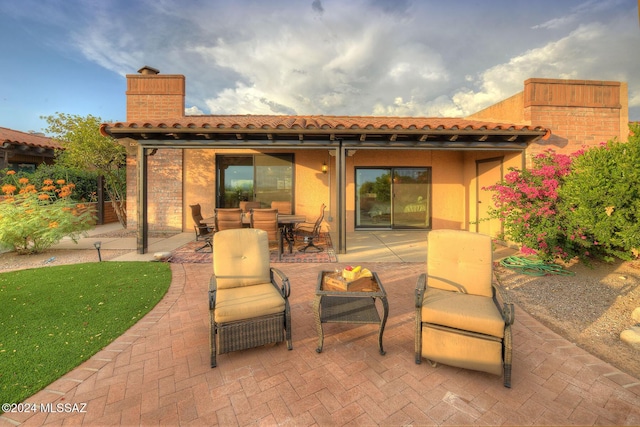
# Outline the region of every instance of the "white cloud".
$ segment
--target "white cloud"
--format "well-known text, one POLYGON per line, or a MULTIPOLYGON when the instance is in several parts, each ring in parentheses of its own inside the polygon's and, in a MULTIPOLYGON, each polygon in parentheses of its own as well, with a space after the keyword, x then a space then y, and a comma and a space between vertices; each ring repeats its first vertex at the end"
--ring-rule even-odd
MULTIPOLYGON (((452 101, 465 116, 502 100, 522 90, 524 81, 530 77, 574 79, 617 80, 625 81, 632 77, 618 72, 615 67, 625 62, 625 69, 633 68, 632 58, 625 59, 616 52, 609 49, 609 46, 615 46, 619 37, 603 24, 594 23, 580 26, 569 35, 557 41, 551 42, 539 48, 532 49, 503 63, 490 68, 480 75, 479 90, 471 91, 465 88, 452 95, 452 101)), ((640 66, 635 65, 635 69, 640 70, 640 66)))
POLYGON ((122 75, 133 72, 143 65, 151 65, 166 73, 186 74, 187 80, 187 104, 200 114, 309 114, 465 116, 522 91, 524 79, 535 77, 623 80, 629 81, 630 106, 640 106, 640 66, 632 53, 640 41, 636 15, 627 12, 629 0, 597 0, 562 2, 549 1, 537 6, 513 5, 520 9, 471 11, 460 12, 455 4, 408 2, 394 3, 375 0, 324 0, 259 2, 242 0, 227 5, 188 1, 179 7, 173 0, 148 1, 136 7, 146 13, 119 13, 116 18, 109 5, 85 7, 82 14, 91 14, 92 19, 73 27, 77 47, 89 60, 122 75), (503 12, 512 18, 527 16, 522 22, 542 22, 536 25, 507 25, 503 12), (449 32, 453 15, 463 23, 455 35, 449 32))
POLYGON ((196 106, 193 106, 185 108, 185 115, 187 116, 204 115, 204 112, 197 107, 196 106))

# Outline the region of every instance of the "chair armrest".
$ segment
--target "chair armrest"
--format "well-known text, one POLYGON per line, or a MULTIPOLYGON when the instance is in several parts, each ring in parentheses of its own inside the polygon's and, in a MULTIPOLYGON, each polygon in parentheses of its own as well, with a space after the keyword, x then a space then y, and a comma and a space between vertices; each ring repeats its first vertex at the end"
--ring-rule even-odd
POLYGON ((315 227, 315 223, 303 222, 305 223, 299 223, 294 226, 293 231, 307 231, 312 232, 315 227))
POLYGON ((217 288, 217 284, 215 276, 212 276, 210 280, 210 284, 208 293, 209 295, 209 307, 211 311, 215 308, 215 304, 217 288))
POLYGON ((276 268, 272 267, 270 268, 271 274, 271 282, 277 287, 281 290, 282 296, 286 299, 290 296, 290 283, 288 277, 280 270, 276 268), (281 284, 278 287, 278 281, 281 284), (275 280, 277 276, 278 280, 275 280))
POLYGON ((505 303, 503 306, 503 310, 502 312, 504 320, 506 325, 510 326, 514 323, 515 315, 514 304, 510 303, 505 303))
POLYGON ((421 309, 424 296, 426 289, 426 274, 422 273, 418 278, 415 290, 415 307, 421 309))
POLYGON ((497 306, 501 312, 501 313, 506 325, 512 325, 515 317, 514 304, 510 302, 508 296, 494 283, 492 283, 492 286, 494 294, 494 298, 497 306))

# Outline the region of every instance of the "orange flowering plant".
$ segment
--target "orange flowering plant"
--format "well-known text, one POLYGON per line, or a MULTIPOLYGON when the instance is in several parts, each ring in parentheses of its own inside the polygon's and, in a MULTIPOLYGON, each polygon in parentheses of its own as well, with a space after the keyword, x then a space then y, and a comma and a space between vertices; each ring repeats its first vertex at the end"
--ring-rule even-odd
MULTIPOLYGON (((1 188, 4 197, 0 202, 0 244, 10 247, 20 254, 32 254, 42 252, 59 242, 63 237, 68 236, 75 242, 83 232, 91 228, 94 220, 92 213, 84 206, 72 200, 70 196, 73 192, 74 184, 60 180, 54 181, 47 178, 39 187, 30 182, 29 178, 23 177, 4 184, 1 188)), ((9 170, 6 175, 15 178, 15 171, 9 170)))

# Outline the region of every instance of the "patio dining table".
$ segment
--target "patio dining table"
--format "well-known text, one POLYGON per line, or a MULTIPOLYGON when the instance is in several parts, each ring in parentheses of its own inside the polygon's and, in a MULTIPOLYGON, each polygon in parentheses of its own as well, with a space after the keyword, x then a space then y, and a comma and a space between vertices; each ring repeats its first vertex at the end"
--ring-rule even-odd
MULTIPOLYGON (((293 244, 294 242, 293 229, 296 224, 306 222, 306 217, 302 215, 284 214, 278 214, 278 224, 281 229, 279 245, 279 256, 283 251, 285 241, 286 241, 289 249, 289 253, 292 253, 293 244)), ((201 222, 212 228, 215 228, 215 216, 211 216, 203 219, 201 222)), ((250 213, 242 213, 242 221, 243 227, 250 227, 250 213)))

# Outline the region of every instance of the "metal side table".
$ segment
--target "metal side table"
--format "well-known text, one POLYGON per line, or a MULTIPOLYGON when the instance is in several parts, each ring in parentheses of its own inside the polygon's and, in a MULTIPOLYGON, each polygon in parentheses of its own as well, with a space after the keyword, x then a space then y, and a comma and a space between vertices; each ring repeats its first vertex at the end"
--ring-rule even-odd
POLYGON ((378 342, 380 354, 384 355, 382 339, 385 326, 388 316, 388 304, 386 292, 376 273, 372 271, 372 277, 356 281, 348 290, 333 286, 331 282, 336 280, 337 273, 330 271, 321 271, 318 276, 314 306, 314 313, 318 336, 318 345, 316 352, 322 353, 324 337, 322 323, 328 323, 379 324, 378 342), (376 305, 376 300, 381 301, 382 318, 376 305))

